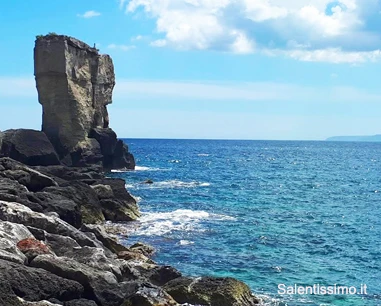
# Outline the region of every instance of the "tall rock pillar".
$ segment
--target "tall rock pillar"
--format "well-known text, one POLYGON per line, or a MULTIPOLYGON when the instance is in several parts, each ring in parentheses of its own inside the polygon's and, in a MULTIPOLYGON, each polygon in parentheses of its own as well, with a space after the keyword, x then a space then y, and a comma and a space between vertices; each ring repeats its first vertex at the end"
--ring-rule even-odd
POLYGON ((74 38, 62 35, 37 36, 34 51, 34 68, 39 101, 43 109, 42 129, 51 141, 62 161, 70 166, 82 166, 88 164, 103 162, 105 168, 126 168, 133 169, 135 165, 133 157, 128 151, 127 147, 122 142, 117 140, 116 135, 109 127, 109 118, 106 106, 112 102, 112 94, 115 83, 114 65, 110 56, 99 54, 98 50, 74 38))

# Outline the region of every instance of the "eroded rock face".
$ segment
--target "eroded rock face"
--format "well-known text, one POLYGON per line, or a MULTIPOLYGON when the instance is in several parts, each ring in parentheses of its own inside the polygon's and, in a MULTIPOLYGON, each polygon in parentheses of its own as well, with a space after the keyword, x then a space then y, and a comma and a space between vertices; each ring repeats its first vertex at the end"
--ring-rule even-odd
POLYGON ((51 140, 61 155, 70 152, 87 138, 88 134, 92 128, 108 128, 109 122, 106 105, 112 102, 112 93, 115 83, 114 65, 111 58, 107 55, 100 55, 97 50, 74 38, 61 35, 49 35, 37 39, 34 51, 35 65, 35 74, 40 103, 43 107, 43 121, 42 128, 51 140))
POLYGON ((46 134, 56 150, 62 162, 69 166, 83 166, 100 163, 107 169, 116 165, 122 168, 133 169, 135 165, 133 157, 128 151, 127 146, 116 146, 117 141, 116 135, 109 127, 109 118, 106 106, 112 102, 112 94, 115 83, 114 67, 111 57, 107 55, 99 54, 98 50, 74 38, 62 35, 47 35, 38 37, 35 44, 34 53, 35 75, 38 93, 39 101, 43 108, 43 116, 42 131, 46 134), (106 148, 105 143, 109 144, 112 141, 114 145, 106 148), (88 135, 94 130, 99 132, 94 135, 88 135))

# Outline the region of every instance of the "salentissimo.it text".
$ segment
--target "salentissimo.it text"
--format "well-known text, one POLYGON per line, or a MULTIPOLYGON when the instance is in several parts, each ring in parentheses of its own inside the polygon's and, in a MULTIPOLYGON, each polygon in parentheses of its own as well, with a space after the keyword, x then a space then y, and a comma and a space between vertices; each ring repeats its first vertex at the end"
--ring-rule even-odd
POLYGON ((278 284, 278 294, 283 295, 287 294, 290 295, 367 295, 367 284, 362 284, 358 287, 352 286, 344 286, 335 284, 335 285, 328 286, 317 284, 312 285, 308 286, 304 285, 298 285, 296 284, 292 285, 278 284))

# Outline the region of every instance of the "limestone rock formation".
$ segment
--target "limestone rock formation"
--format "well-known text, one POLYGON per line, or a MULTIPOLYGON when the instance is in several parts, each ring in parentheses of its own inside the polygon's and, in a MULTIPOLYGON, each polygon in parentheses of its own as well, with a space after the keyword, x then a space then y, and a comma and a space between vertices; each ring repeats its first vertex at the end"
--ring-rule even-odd
POLYGON ((35 72, 39 101, 43 108, 43 119, 42 128, 52 143, 64 164, 71 166, 83 166, 102 162, 107 169, 116 165, 120 168, 134 169, 135 163, 132 155, 128 153, 128 149, 123 143, 120 149, 116 144, 116 134, 109 127, 109 118, 106 106, 112 102, 112 94, 115 83, 114 65, 110 56, 99 54, 97 49, 92 48, 83 42, 71 37, 60 35, 51 34, 37 37, 34 50, 35 72), (89 135, 94 128, 97 132, 95 136, 89 135), (103 147, 104 143, 111 143, 111 147, 103 147), (98 135, 102 135, 102 141, 99 145, 99 139, 98 135))
POLYGON ((60 164, 58 157, 52 145, 46 135, 40 131, 25 129, 19 129, 15 130, 8 130, 0 134, 0 157, 9 157, 31 166, 40 165, 44 166, 51 165, 56 165, 60 164))

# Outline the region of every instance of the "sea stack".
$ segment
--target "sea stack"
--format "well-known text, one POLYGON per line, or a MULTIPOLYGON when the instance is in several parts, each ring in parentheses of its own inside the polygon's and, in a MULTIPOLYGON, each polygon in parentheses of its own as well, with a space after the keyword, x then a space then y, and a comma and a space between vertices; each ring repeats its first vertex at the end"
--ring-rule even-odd
POLYGON ((133 156, 128 152, 128 148, 122 140, 118 140, 116 134, 109 126, 109 120, 107 105, 112 103, 112 94, 115 83, 114 65, 110 56, 101 54, 96 49, 77 39, 63 35, 49 34, 45 36, 38 36, 35 43, 34 54, 34 71, 38 93, 38 99, 43 108, 42 129, 54 147, 62 163, 69 166, 83 166, 100 163, 107 169, 118 168, 134 169, 135 165, 133 156))

